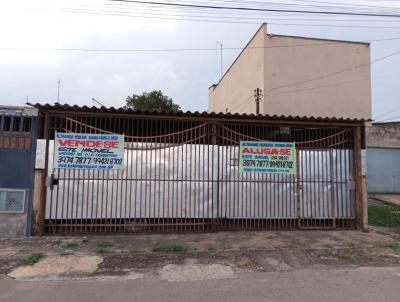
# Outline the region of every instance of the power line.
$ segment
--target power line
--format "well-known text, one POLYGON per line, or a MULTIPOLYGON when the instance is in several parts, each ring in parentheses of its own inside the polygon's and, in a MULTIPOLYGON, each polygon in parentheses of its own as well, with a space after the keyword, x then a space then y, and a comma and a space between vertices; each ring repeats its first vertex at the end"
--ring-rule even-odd
POLYGON ((294 86, 301 84, 307 83, 326 78, 339 74, 352 70, 357 69, 363 67, 369 66, 375 63, 386 59, 396 55, 400 54, 400 50, 385 56, 381 57, 380 57, 367 63, 357 65, 343 69, 338 71, 323 75, 310 79, 305 80, 296 82, 289 84, 284 85, 273 88, 268 91, 269 92, 279 89, 294 86))
MULTIPOLYGON (((92 11, 108 13, 120 13, 125 14, 134 13, 138 14, 139 13, 146 12, 146 14, 154 15, 171 16, 205 17, 211 18, 230 19, 255 20, 266 19, 270 20, 281 21, 308 21, 312 22, 321 21, 344 22, 369 22, 372 20, 362 19, 314 19, 284 18, 278 18, 270 17, 264 14, 259 15, 251 14, 249 15, 248 13, 244 14, 228 12, 224 12, 216 11, 218 12, 202 11, 195 11, 191 9, 186 9, 183 11, 178 11, 174 8, 151 8, 151 12, 159 12, 158 14, 151 13, 147 13, 149 9, 145 8, 136 8, 132 11, 133 10, 116 10, 113 8, 123 9, 128 6, 124 6, 120 7, 111 3, 112 10, 103 10, 88 8, 63 8, 63 9, 83 11, 92 11), (179 15, 173 15, 170 14, 166 15, 161 13, 181 12, 179 15), (202 15, 193 15, 193 13, 200 14, 202 15)), ((389 20, 389 17, 384 19, 373 19, 374 22, 398 22, 398 20, 389 20)), ((132 5, 128 5, 129 8, 132 5)))
MULTIPOLYGON (((349 7, 336 5, 335 7, 331 6, 307 5, 302 5, 290 3, 263 2, 261 6, 253 3, 260 3, 258 2, 246 2, 245 3, 258 8, 278 8, 282 9, 294 7, 304 9, 333 9, 331 8, 339 9, 344 12, 346 12, 350 9, 358 8, 361 12, 368 9, 371 11, 370 7, 357 6, 349 7)), ((400 9, 400 7, 396 8, 392 7, 381 7, 382 9, 377 10, 373 10, 374 13, 378 12, 383 13, 393 13, 395 9, 400 9)), ((149 7, 152 5, 148 5, 139 3, 134 3, 111 4, 111 6, 119 6, 128 7, 134 4, 140 7, 142 6, 149 7)), ((189 7, 179 7, 179 9, 189 10, 195 8, 189 7)), ((221 1, 211 1, 212 5, 220 4, 221 1)), ((206 12, 212 12, 212 9, 202 9, 206 12)), ((159 8, 163 6, 158 5, 153 5, 152 9, 156 7, 159 8)), ((174 6, 168 7, 167 5, 166 9, 176 9, 174 6)), ((256 13, 259 11, 243 11, 249 13, 256 13)), ((238 4, 232 1, 228 4, 238 4)), ((199 4, 209 4, 208 1, 205 3, 203 2, 199 4)), ((225 4, 228 2, 224 1, 221 3, 225 4)), ((243 5, 243 2, 240 2, 240 5, 243 5)), ((201 12, 202 10, 197 10, 197 12, 201 12)), ((185 1, 188 2, 193 2, 191 1, 185 1)), ((343 5, 347 5, 342 3, 341 3, 343 5)), ((216 11, 221 11, 220 9, 216 11)), ((193 4, 197 4, 196 2, 193 4)))
POLYGON ((238 104, 230 109, 231 113, 232 112, 237 109, 237 110, 241 110, 243 106, 247 104, 251 101, 253 101, 254 94, 253 93, 248 97, 247 96, 246 100, 238 104))
MULTIPOLYGON (((78 52, 174 52, 197 51, 215 51, 215 48, 185 48, 145 49, 111 49, 89 48, 42 48, 20 47, 0 47, 0 50, 4 50, 6 51, 10 50, 25 51, 55 51, 78 52)), ((337 44, 337 42, 322 42, 324 43, 300 44, 286 45, 264 46, 253 46, 244 48, 242 47, 224 47, 223 50, 232 50, 255 49, 266 49, 285 48, 306 47, 321 46, 326 45, 337 44)), ((371 39, 366 42, 382 42, 387 41, 400 40, 400 37, 391 37, 393 38, 371 39)))
POLYGON ((138 3, 143 4, 164 6, 177 7, 187 7, 204 9, 225 10, 231 10, 252 11, 265 12, 296 13, 316 14, 339 15, 365 16, 386 17, 400 17, 400 14, 385 14, 369 12, 364 13, 358 12, 327 11, 306 10, 288 9, 259 8, 251 7, 242 7, 224 6, 206 5, 194 4, 176 3, 172 3, 149 1, 123 0, 108 0, 114 2, 138 3))
POLYGON ((283 94, 287 94, 299 92, 315 90, 316 89, 325 88, 343 85, 359 82, 364 81, 372 80, 378 78, 390 77, 391 76, 399 75, 399 73, 397 73, 395 74, 386 75, 380 76, 375 76, 366 78, 362 78, 349 81, 339 82, 334 83, 330 84, 307 88, 302 89, 298 89, 289 91, 285 91, 276 93, 268 94, 271 96, 283 94))
POLYGON ((296 0, 300 2, 317 3, 321 3, 337 5, 338 4, 352 7, 359 8, 376 8, 393 9, 398 9, 398 7, 377 6, 373 5, 364 5, 352 4, 337 2, 322 1, 304 0, 296 0))
MULTIPOLYGON (((138 18, 155 19, 155 17, 150 16, 157 16, 157 19, 188 21, 206 22, 223 23, 246 24, 258 24, 265 21, 263 16, 259 22, 237 21, 239 19, 258 19, 256 18, 247 18, 212 16, 184 15, 180 14, 176 15, 144 12, 133 14, 129 11, 127 12, 105 10, 93 9, 68 8, 59 9, 57 10, 75 13, 80 13, 96 15, 118 16, 138 18), (216 19, 198 19, 202 17, 209 18, 218 18, 216 19), (234 19, 232 20, 219 20, 224 19, 234 19)), ((361 28, 373 28, 371 29, 380 28, 384 29, 387 28, 400 28, 399 26, 377 26, 355 25, 320 24, 291 23, 268 23, 272 25, 291 26, 307 26, 316 27, 361 28)), ((313 20, 303 19, 282 19, 282 20, 305 21, 309 21, 313 22, 313 20)), ((387 20, 382 21, 376 20, 378 22, 398 22, 387 20)), ((350 20, 355 22, 368 21, 366 20, 350 20)), ((334 22, 345 21, 349 20, 337 20, 330 20, 334 22)), ((280 19, 269 18, 272 20, 280 20, 280 19)), ((153 7, 152 10, 156 10, 153 7)))
MULTIPOLYGON (((36 48, 14 47, 0 47, 0 50, 10 50, 33 51, 66 51, 89 52, 170 52, 201 51, 215 51, 215 48, 185 48, 147 49, 104 49, 82 48, 36 48)), ((281 48, 308 47, 326 45, 333 44, 337 44, 337 42, 327 42, 325 43, 304 44, 290 45, 263 46, 257 47, 258 46, 244 48, 247 49, 266 49, 281 48)), ((224 47, 223 50, 243 50, 243 47, 224 47)), ((400 38, 397 39, 400 40, 400 38)))
MULTIPOLYGON (((315 87, 308 88, 282 92, 280 93, 270 94, 270 96, 275 95, 291 93, 306 91, 314 90, 323 88, 330 87, 338 86, 352 83, 357 82, 379 78, 387 77, 391 76, 398 75, 398 73, 395 74, 385 75, 380 76, 376 76, 372 78, 364 78, 358 79, 351 81, 339 82, 326 85, 323 85, 315 87)), ((249 98, 247 98, 244 102, 237 105, 230 110, 239 109, 241 109, 243 105, 245 105, 249 103, 249 98)), ((395 109, 392 109, 392 113, 393 111, 395 109)))
MULTIPOLYGON (((134 14, 130 13, 117 13, 109 12, 102 10, 85 10, 73 8, 67 8, 65 9, 59 9, 59 11, 74 13, 88 14, 95 15, 115 16, 135 18, 165 20, 188 21, 215 23, 240 24, 259 24, 264 22, 265 18, 257 18, 261 21, 256 22, 252 21, 236 21, 236 19, 248 19, 246 18, 237 18, 233 17, 228 21, 229 17, 220 17, 206 16, 201 20, 202 16, 182 15, 181 14, 175 15, 171 14, 143 13, 134 14), (203 19, 205 18, 215 18, 213 19, 203 19)), ((400 26, 383 26, 361 25, 357 25, 325 24, 318 24, 296 23, 282 23, 268 22, 269 25, 286 26, 301 26, 310 27, 333 28, 356 28, 379 29, 395 29, 400 28, 400 26)), ((332 20, 337 22, 339 20, 332 20)))
MULTIPOLYGON (((362 10, 372 8, 376 11, 393 11, 393 9, 399 9, 399 7, 378 6, 364 5, 350 4, 339 2, 334 3, 332 2, 326 2, 308 1, 310 3, 332 4, 334 5, 326 5, 304 4, 298 4, 298 2, 307 2, 307 1, 294 1, 295 3, 270 2, 246 1, 223 1, 203 1, 199 3, 196 1, 185 1, 180 3, 176 1, 174 3, 181 4, 207 5, 211 4, 214 6, 228 3, 236 6, 239 5, 247 4, 257 8, 264 8, 269 6, 282 7, 290 7, 313 8, 337 8, 349 10, 347 9, 352 8, 358 8, 362 10)), ((137 1, 130 1, 130 3, 134 3, 140 5, 146 5, 137 1)))
MULTIPOLYGON (((181 12, 186 13, 186 12, 190 13, 211 14, 212 16, 225 15, 231 15, 239 16, 247 16, 249 17, 260 16, 266 17, 266 13, 261 12, 261 14, 258 12, 251 12, 245 11, 239 12, 223 11, 219 10, 215 11, 209 10, 198 10, 191 8, 182 8, 178 9, 173 7, 156 7, 147 6, 133 7, 132 4, 126 3, 106 3, 105 6, 107 7, 121 9, 129 8, 133 8, 134 11, 134 12, 146 10, 147 12, 150 8, 151 11, 174 12, 181 12)), ((356 20, 352 19, 328 19, 330 21, 371 21, 371 19, 367 20, 359 19, 356 20)), ((303 14, 295 13, 286 13, 285 16, 297 16, 303 14)), ((379 19, 380 22, 395 22, 387 19, 391 17, 385 17, 385 20, 379 19)), ((312 21, 316 20, 321 21, 327 21, 327 19, 316 19, 312 19, 312 21)), ((281 19, 284 20, 303 20, 301 19, 295 19, 281 19)), ((335 16, 324 16, 330 18, 335 16)), ((304 20, 311 21, 310 19, 306 19, 304 20)), ((378 21, 378 19, 374 19, 374 21, 378 21)), ((129 12, 133 10, 128 10, 129 12)), ((279 20, 278 18, 274 20, 279 20)))

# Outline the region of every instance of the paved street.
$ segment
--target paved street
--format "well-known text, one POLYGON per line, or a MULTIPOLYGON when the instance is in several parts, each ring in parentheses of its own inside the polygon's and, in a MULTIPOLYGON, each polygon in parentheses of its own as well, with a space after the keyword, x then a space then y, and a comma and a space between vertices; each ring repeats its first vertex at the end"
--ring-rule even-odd
POLYGON ((101 280, 93 281, 65 281, 25 282, 6 279, 0 279, 0 301, 23 301, 40 302, 45 300, 57 302, 100 301, 142 301, 162 302, 175 301, 220 301, 277 301, 281 302, 292 301, 321 302, 340 301, 365 302, 372 301, 376 302, 399 301, 400 293, 400 268, 375 268, 366 267, 355 269, 331 269, 327 270, 317 269, 312 269, 282 272, 245 273, 237 275, 231 279, 190 282, 174 282, 162 281, 158 278, 122 281, 118 280, 108 281, 101 280))

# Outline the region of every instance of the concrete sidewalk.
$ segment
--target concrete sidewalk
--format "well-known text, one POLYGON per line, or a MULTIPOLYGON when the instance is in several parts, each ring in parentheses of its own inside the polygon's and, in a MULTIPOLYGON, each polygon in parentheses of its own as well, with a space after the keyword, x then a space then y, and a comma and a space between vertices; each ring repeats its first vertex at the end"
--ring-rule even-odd
POLYGON ((299 302, 334 302, 341 301, 364 302, 375 302, 379 301, 392 302, 399 302, 400 290, 400 272, 399 268, 376 268, 365 267, 356 269, 313 269, 279 272, 244 273, 228 279, 185 282, 170 282, 161 280, 157 278, 134 280, 117 280, 75 281, 53 282, 46 281, 34 282, 20 282, 13 280, 0 280, 0 300, 10 302, 28 301, 32 302, 51 301, 65 302, 74 301, 83 301, 88 302, 103 301, 124 302, 128 301, 155 302, 205 302, 244 302, 260 301, 299 302))
POLYGON ((400 262, 400 237, 395 233, 382 229, 372 229, 368 232, 354 231, 285 231, 251 232, 234 232, 175 234, 147 234, 76 237, 41 237, 13 240, 0 240, 0 275, 23 280, 107 279, 111 278, 120 280, 157 277, 167 280, 204 280, 226 278, 247 272, 266 272, 298 270, 317 267, 326 268, 369 266, 398 266, 400 262))

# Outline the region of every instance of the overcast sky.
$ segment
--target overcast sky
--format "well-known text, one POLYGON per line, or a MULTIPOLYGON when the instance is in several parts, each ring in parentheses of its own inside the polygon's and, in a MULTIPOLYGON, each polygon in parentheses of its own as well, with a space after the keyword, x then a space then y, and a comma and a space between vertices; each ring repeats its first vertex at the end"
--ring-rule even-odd
MULTIPOLYGON (((207 91, 209 86, 218 80, 220 64, 219 54, 214 50, 218 40, 227 48, 240 48, 245 45, 263 21, 269 23, 268 33, 335 39, 363 41, 391 38, 399 39, 371 43, 371 56, 373 60, 400 50, 400 19, 372 18, 366 17, 305 15, 261 13, 200 11, 195 9, 175 9, 131 4, 115 3, 99 0, 62 1, 54 0, 0 1, 0 104, 22 105, 27 99, 31 102, 54 103, 57 99, 57 80, 61 78, 60 93, 60 103, 94 105, 92 97, 109 106, 118 107, 124 105, 125 98, 133 93, 159 89, 169 96, 185 110, 196 111, 207 111, 207 91), (86 51, 91 50, 109 50, 144 49, 148 50, 183 49, 204 49, 193 51, 86 51), (176 20, 178 19, 199 19, 204 21, 176 20), (340 25, 365 27, 335 27, 340 25), (64 49, 81 49, 85 51, 68 50, 64 49), (305 24, 313 26, 287 24, 305 24)), ((400 121, 400 54, 372 65, 373 116, 379 120, 395 117, 400 121)), ((385 7, 392 7, 392 13, 400 13, 400 1, 340 0, 350 10, 381 10, 385 7), (349 7, 350 3, 371 7, 349 7)), ((325 2, 340 2, 334 0, 298 1, 272 0, 267 2, 308 5, 330 5, 325 2)), ((236 49, 223 51, 224 70, 230 65, 240 51, 236 49)), ((240 1, 242 5, 258 7, 267 3, 262 1, 240 1)), ((216 5, 235 5, 235 1, 209 1, 216 5)), ((185 1, 192 3, 207 3, 208 1, 185 1)))

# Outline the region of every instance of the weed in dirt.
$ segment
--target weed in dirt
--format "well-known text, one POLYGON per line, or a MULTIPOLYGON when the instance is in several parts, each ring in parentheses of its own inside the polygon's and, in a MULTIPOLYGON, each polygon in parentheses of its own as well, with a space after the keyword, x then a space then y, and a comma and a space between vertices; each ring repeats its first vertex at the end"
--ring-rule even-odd
POLYGON ((361 244, 358 242, 349 242, 348 244, 347 242, 347 247, 355 249, 355 248, 360 249, 358 248, 362 248, 362 244, 361 244))
POLYGON ((69 242, 62 246, 65 248, 68 249, 76 249, 80 247, 80 243, 76 241, 71 241, 73 242, 69 242))
POLYGON ((299 247, 299 246, 295 244, 290 243, 285 247, 288 249, 295 250, 293 249, 298 249, 299 247))
POLYGON ((53 246, 59 246, 63 243, 62 242, 61 240, 59 240, 55 241, 52 245, 53 246))
POLYGON ((164 253, 185 253, 188 249, 188 248, 182 245, 178 244, 171 244, 166 243, 162 244, 157 244, 153 246, 152 250, 153 252, 164 253))
POLYGON ((64 251, 60 253, 60 256, 69 256, 74 254, 72 252, 64 251))
POLYGON ((329 244, 323 244, 323 246, 322 247, 326 249, 332 249, 333 247, 333 245, 329 244))
POLYGON ((98 244, 97 243, 96 249, 96 253, 99 254, 108 254, 113 252, 112 249, 113 244, 108 242, 102 242, 98 244))
POLYGON ((46 256, 44 253, 34 253, 29 256, 18 261, 18 266, 32 266, 37 263, 46 256))
POLYGON ((359 251, 344 251, 346 252, 341 252, 337 254, 337 258, 343 261, 345 261, 351 263, 359 263, 365 261, 366 261, 370 258, 369 257, 365 252, 359 251))
POLYGON ((391 241, 393 242, 389 242, 384 245, 386 246, 384 247, 389 248, 397 252, 400 252, 400 242, 398 241, 391 241))
POLYGON ((129 249, 129 253, 133 254, 142 253, 143 253, 143 250, 133 247, 130 247, 129 249))
POLYGON ((368 220, 371 225, 381 226, 388 227, 399 227, 400 225, 400 216, 399 212, 400 210, 400 206, 389 205, 385 206, 376 206, 372 205, 368 207, 368 220))
POLYGON ((216 250, 215 246, 209 246, 208 249, 209 252, 212 252, 216 250))

